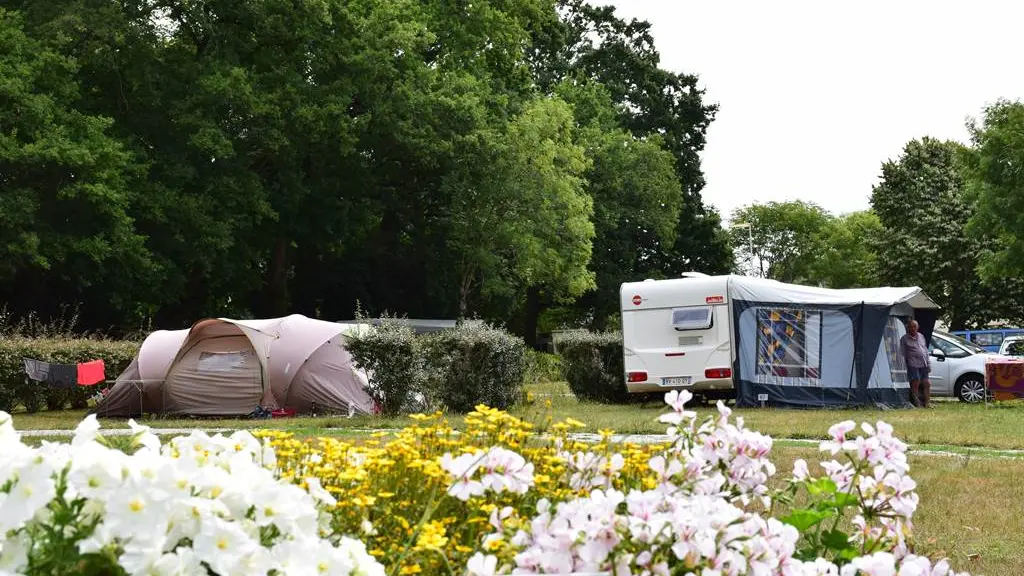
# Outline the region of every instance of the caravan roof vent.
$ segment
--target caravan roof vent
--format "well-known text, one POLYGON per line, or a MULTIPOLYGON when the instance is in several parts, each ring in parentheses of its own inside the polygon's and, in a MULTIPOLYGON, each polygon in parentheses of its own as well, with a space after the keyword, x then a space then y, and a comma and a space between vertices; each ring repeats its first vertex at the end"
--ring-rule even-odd
POLYGON ((708 277, 708 275, 703 273, 697 272, 685 272, 681 274, 681 277, 688 278, 693 278, 708 277))

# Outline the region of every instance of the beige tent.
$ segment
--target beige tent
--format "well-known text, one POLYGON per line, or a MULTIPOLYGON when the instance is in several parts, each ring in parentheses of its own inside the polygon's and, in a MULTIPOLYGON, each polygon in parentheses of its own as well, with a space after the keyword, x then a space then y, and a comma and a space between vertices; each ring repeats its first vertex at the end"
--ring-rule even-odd
POLYGON ((200 416, 234 416, 251 414, 259 407, 269 410, 284 408, 303 414, 322 412, 353 414, 373 413, 375 406, 366 389, 369 384, 365 373, 355 367, 345 345, 348 335, 368 327, 313 320, 301 315, 293 315, 284 318, 253 320, 209 319, 198 322, 189 330, 153 332, 144 342, 137 356, 96 409, 98 416, 127 417, 147 413, 200 416))

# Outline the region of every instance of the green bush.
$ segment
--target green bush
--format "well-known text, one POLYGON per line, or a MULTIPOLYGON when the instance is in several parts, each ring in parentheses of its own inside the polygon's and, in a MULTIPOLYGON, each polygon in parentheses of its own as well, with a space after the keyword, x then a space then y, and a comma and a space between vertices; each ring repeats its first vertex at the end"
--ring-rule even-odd
POLYGON ((560 341, 558 346, 564 377, 574 395, 580 400, 590 400, 602 402, 622 403, 628 401, 628 393, 625 383, 625 374, 621 334, 617 332, 594 333, 586 331, 577 331, 566 335, 565 341, 560 341))
POLYGON ((526 351, 526 375, 525 379, 526 383, 533 384, 549 382, 561 382, 563 379, 561 363, 560 357, 554 354, 536 351, 528 348, 526 351))
POLYGON ((10 411, 20 405, 30 412, 38 411, 44 406, 53 410, 62 409, 66 407, 85 408, 89 397, 93 396, 102 387, 102 383, 95 386, 78 386, 68 389, 54 389, 43 383, 26 381, 23 359, 27 358, 61 364, 73 364, 94 360, 104 360, 107 379, 113 379, 127 367, 138 352, 139 344, 135 342, 107 340, 60 338, 36 338, 13 337, 0 339, 0 410, 10 411))
POLYGON ((357 367, 367 371, 370 383, 369 393, 385 415, 396 415, 406 410, 422 396, 424 377, 419 343, 412 328, 392 319, 384 319, 376 329, 351 337, 346 345, 357 367))
POLYGON ((423 338, 424 363, 428 368, 428 388, 433 396, 448 409, 459 412, 470 412, 477 404, 485 404, 493 408, 508 409, 521 399, 523 385, 526 374, 526 346, 522 340, 501 329, 487 325, 460 324, 456 328, 435 333, 423 338))

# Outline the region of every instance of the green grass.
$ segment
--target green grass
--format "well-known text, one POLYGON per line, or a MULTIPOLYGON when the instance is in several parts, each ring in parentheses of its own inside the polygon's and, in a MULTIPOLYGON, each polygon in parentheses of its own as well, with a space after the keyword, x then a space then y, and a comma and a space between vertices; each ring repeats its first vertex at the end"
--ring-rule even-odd
MULTIPOLYGON (((899 437, 914 445, 969 447, 1001 450, 1024 449, 1024 402, 1011 402, 986 405, 968 405, 954 401, 941 401, 931 410, 883 410, 871 409, 837 410, 737 409, 733 413, 743 417, 748 427, 778 438, 823 439, 831 425, 842 420, 874 422, 884 420, 893 425, 899 437)), ((546 401, 551 400, 551 412, 556 420, 571 417, 587 424, 587 432, 610 428, 621 433, 662 433, 665 427, 656 420, 665 408, 657 401, 624 405, 607 405, 577 402, 564 384, 541 384, 529 387, 534 402, 512 409, 512 413, 530 421, 540 422, 547 413, 546 401)), ((273 419, 269 420, 226 419, 171 419, 148 417, 140 419, 141 423, 157 428, 273 428, 314 433, 335 434, 345 430, 402 428, 413 421, 405 417, 387 418, 359 416, 353 418, 337 417, 273 419)), ((69 410, 60 412, 20 413, 14 415, 15 426, 20 430, 73 429, 86 412, 69 410)), ((127 420, 101 419, 103 426, 109 428, 127 428, 127 420)), ((701 415, 715 412, 713 405, 696 408, 701 415)), ((461 417, 452 414, 449 419, 458 427, 461 417)))
MULTIPOLYGON (((883 420, 893 425, 898 436, 909 443, 969 447, 982 447, 998 449, 1024 449, 1024 401, 983 405, 970 405, 953 400, 936 402, 933 409, 886 410, 870 409, 812 409, 808 410, 760 408, 734 409, 734 415, 743 417, 747 427, 778 438, 824 439, 831 425, 844 420, 872 423, 883 420)), ((570 416, 587 424, 592 431, 603 428, 613 429, 622 433, 660 433, 665 427, 656 420, 665 407, 658 401, 622 406, 581 403, 566 395, 568 388, 563 384, 546 384, 534 388, 535 406, 512 411, 525 415, 535 413, 545 400, 551 400, 555 414, 570 416)), ((715 411, 714 405, 696 408, 702 416, 715 411)))

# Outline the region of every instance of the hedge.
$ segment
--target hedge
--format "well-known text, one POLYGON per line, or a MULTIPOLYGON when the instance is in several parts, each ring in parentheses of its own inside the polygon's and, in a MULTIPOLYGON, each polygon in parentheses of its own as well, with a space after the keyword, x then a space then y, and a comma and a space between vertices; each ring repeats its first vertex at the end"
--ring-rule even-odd
POLYGON ((385 415, 396 415, 408 410, 422 392, 424 379, 420 347, 413 330, 409 327, 391 319, 385 319, 376 329, 350 337, 346 347, 352 355, 356 366, 367 371, 370 383, 369 393, 385 415))
POLYGON ((521 339, 493 326, 461 324, 454 328, 416 337, 413 330, 398 320, 386 317, 373 331, 351 336, 347 345, 357 366, 367 370, 370 382, 370 393, 385 414, 390 415, 442 407, 455 412, 469 412, 480 402, 495 408, 507 409, 519 401, 527 374, 526 346, 521 339))
POLYGON ((558 355, 537 351, 527 348, 526 361, 526 375, 525 379, 526 383, 533 384, 548 382, 559 382, 563 380, 561 360, 558 355))
POLYGON ((437 332, 423 338, 424 365, 428 367, 428 392, 448 409, 458 412, 470 412, 479 404, 503 410, 510 408, 520 400, 526 372, 526 347, 523 340, 493 326, 460 324, 454 329, 437 332))
POLYGON ((112 380, 126 368, 138 352, 139 343, 126 341, 79 339, 38 339, 16 337, 0 339, 0 409, 9 412, 20 406, 33 413, 44 407, 55 410, 70 406, 74 408, 85 408, 90 397, 96 394, 103 385, 89 386, 78 386, 68 389, 54 389, 43 383, 26 381, 23 359, 28 358, 52 363, 71 364, 94 360, 104 360, 107 379, 112 380))
POLYGON ((602 402, 622 403, 628 401, 628 392, 626 387, 621 334, 617 332, 595 333, 581 330, 569 333, 557 346, 561 357, 563 375, 574 395, 580 400, 590 400, 602 402))

